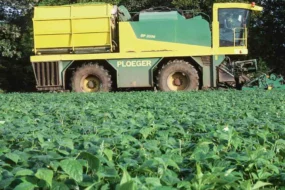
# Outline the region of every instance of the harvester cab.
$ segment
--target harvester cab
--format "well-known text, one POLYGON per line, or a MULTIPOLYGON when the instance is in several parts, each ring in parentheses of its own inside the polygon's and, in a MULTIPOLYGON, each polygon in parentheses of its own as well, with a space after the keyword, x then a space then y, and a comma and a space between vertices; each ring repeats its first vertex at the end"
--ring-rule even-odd
MULTIPOLYGON (((250 17, 253 11, 257 11, 259 12, 263 10, 263 8, 259 6, 256 6, 254 2, 250 4, 236 4, 238 3, 220 4, 218 3, 214 5, 213 10, 213 49, 216 55, 229 55, 248 54, 248 29, 249 25, 250 17)), ((218 69, 219 77, 219 82, 226 84, 230 84, 222 80, 229 78, 229 74, 235 78, 235 87, 242 90, 259 89, 271 90, 272 89, 285 89, 285 82, 283 77, 274 73, 262 73, 257 76, 258 66, 256 59, 241 61, 235 61, 231 62, 227 56, 223 63, 219 65, 218 69), (252 77, 247 76, 251 73, 252 77)))
POLYGON ((263 8, 255 5, 255 3, 250 4, 230 3, 216 3, 213 7, 213 23, 212 21, 213 27, 213 46, 216 53, 221 54, 248 54, 247 45, 248 33, 248 29, 251 13, 253 11, 262 11, 263 8))

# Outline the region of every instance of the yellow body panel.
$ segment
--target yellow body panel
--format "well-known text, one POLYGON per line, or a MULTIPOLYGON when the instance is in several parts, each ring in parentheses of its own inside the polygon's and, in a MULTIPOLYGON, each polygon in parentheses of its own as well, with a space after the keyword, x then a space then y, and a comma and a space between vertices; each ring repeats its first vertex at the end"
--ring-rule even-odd
POLYGON ((96 60, 115 59, 119 59, 140 58, 151 58, 172 57, 182 57, 197 56, 201 56, 201 52, 196 52, 196 54, 190 54, 184 51, 183 52, 177 51, 175 52, 153 52, 133 53, 106 53, 86 54, 69 54, 51 55, 31 56, 31 62, 36 62, 57 61, 66 61, 75 60, 73 61, 80 60, 96 60))
MULTIPOLYGON (((214 3, 213 6, 214 10, 220 8, 239 8, 246 9, 254 11, 262 11, 263 9, 262 7, 246 3, 214 3)), ((214 11, 214 15, 216 13, 218 13, 214 11)))
POLYGON ((95 47, 104 47, 109 46, 112 50, 111 21, 111 11, 113 6, 109 4, 89 4, 87 5, 54 6, 42 7, 35 7, 34 12, 33 24, 34 26, 34 45, 35 53, 39 49, 68 48, 95 47))

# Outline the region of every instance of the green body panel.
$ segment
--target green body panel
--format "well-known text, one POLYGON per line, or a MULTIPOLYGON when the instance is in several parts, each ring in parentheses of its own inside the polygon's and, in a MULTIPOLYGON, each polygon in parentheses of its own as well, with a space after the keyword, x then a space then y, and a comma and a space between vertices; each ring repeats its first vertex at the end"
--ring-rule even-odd
POLYGON ((147 19, 147 21, 131 22, 130 23, 135 33, 137 38, 158 41, 185 44, 201 46, 211 47, 211 35, 209 23, 200 16, 192 19, 163 19, 165 20, 159 19, 147 19))
POLYGON ((60 61, 59 64, 59 70, 58 70, 61 82, 61 84, 64 86, 62 87, 66 87, 65 80, 64 81, 65 77, 65 74, 67 69, 71 66, 74 61, 60 61))
POLYGON ((201 58, 202 57, 192 57, 196 62, 197 63, 198 63, 201 68, 202 66, 203 80, 202 78, 203 82, 203 87, 210 87, 211 85, 211 80, 210 76, 211 72, 211 64, 204 64, 201 58))
POLYGON ((201 58, 202 57, 192 57, 202 68, 202 74, 203 86, 204 88, 213 87, 217 87, 217 67, 224 61, 225 57, 225 55, 221 55, 219 56, 213 56, 212 55, 210 64, 204 64, 201 58))
POLYGON ((125 6, 122 5, 118 7, 119 13, 120 13, 119 16, 119 20, 124 22, 125 21, 129 21, 131 18, 131 16, 128 10, 125 6))
POLYGON ((151 22, 155 20, 158 21, 175 20, 183 20, 184 18, 183 16, 176 11, 171 11, 167 12, 144 12, 140 13, 139 17, 139 21, 142 22, 147 22, 151 21, 151 22))
MULTIPOLYGON (((153 77, 153 73, 162 58, 145 58, 147 59, 139 58, 135 58, 133 59, 127 59, 105 60, 117 71, 117 87, 121 88, 142 87, 154 87, 153 77)), ((212 61, 209 66, 202 63, 201 57, 192 57, 200 66, 202 68, 203 78, 203 87, 216 87, 216 67, 220 65, 226 56, 218 56, 216 61, 214 56, 212 59, 212 61)), ((59 72, 61 83, 65 87, 64 81, 65 75, 66 70, 72 65, 73 61, 60 61, 59 64, 59 72)))
POLYGON ((208 77, 209 77, 209 81, 211 81, 211 87, 217 87, 217 67, 224 61, 225 57, 225 55, 221 55, 217 56, 212 56, 212 59, 210 71, 210 75, 205 76, 208 77))
POLYGON ((153 68, 159 63, 160 59, 161 58, 151 58, 147 59, 125 59, 107 60, 117 72, 117 86, 120 88, 141 87, 152 87, 153 85, 152 68, 153 68))

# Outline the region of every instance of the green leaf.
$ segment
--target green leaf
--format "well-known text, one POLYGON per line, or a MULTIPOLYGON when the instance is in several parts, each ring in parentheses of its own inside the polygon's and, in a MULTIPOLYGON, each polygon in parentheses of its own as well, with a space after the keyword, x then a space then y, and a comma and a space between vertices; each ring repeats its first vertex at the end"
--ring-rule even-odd
POLYGON ((58 182, 54 180, 52 182, 52 186, 51 190, 69 190, 68 186, 61 182, 58 182))
POLYGON ((70 139, 62 139, 64 140, 59 140, 58 142, 60 146, 69 148, 69 149, 73 150, 74 148, 73 141, 70 139))
POLYGON ((110 177, 114 178, 118 176, 117 170, 114 168, 104 167, 104 170, 101 171, 97 173, 98 176, 106 178, 105 177, 111 178, 110 177))
POLYGON ((178 183, 177 188, 182 189, 184 187, 186 189, 188 189, 186 188, 191 186, 191 183, 188 181, 182 181, 178 183))
POLYGON ((179 178, 178 178, 176 173, 171 170, 167 169, 164 173, 161 179, 161 180, 169 186, 172 186, 177 183, 180 182, 179 178))
POLYGON ((15 175, 16 176, 23 176, 32 175, 35 173, 31 170, 27 169, 23 169, 18 171, 17 171, 15 175))
POLYGON ((60 166, 59 162, 55 161, 51 161, 50 163, 50 167, 55 171, 57 171, 58 167, 60 166))
POLYGON ((235 169, 236 168, 231 168, 233 169, 229 169, 225 172, 225 176, 227 176, 231 174, 235 169))
POLYGON ((61 149, 57 150, 58 152, 66 156, 70 154, 70 153, 65 150, 59 150, 61 149))
POLYGON ((153 129, 151 128, 142 128, 140 131, 141 134, 143 135, 144 139, 148 139, 146 138, 152 133, 153 129))
POLYGON ((82 182, 83 178, 83 169, 81 163, 79 161, 71 159, 65 159, 67 160, 62 160, 60 163, 61 168, 63 169, 66 174, 67 174, 73 179, 78 182, 82 182))
POLYGON ((42 169, 38 169, 36 174, 34 175, 39 179, 43 180, 51 187, 52 187, 53 171, 51 170, 40 168, 42 169))
POLYGON ((240 187, 243 189, 247 190, 251 190, 251 185, 250 180, 246 180, 248 181, 244 181, 240 182, 240 187))
POLYGON ((277 174, 279 174, 279 168, 276 166, 272 164, 268 164, 267 167, 272 170, 277 174))
POLYGON ((202 172, 200 164, 197 163, 196 166, 197 173, 197 177, 200 181, 201 180, 203 176, 203 172, 202 172))
POLYGON ((107 157, 109 160, 110 161, 112 161, 113 151, 109 149, 105 149, 104 152, 107 157))
POLYGON ((109 190, 110 189, 110 185, 108 184, 106 184, 102 186, 100 190, 109 190))
POLYGON ((180 169, 176 162, 171 159, 167 159, 167 165, 171 166, 177 169, 177 170, 181 170, 180 169))
POLYGON ((100 166, 100 160, 98 158, 91 154, 87 152, 81 152, 79 156, 77 157, 79 158, 87 160, 88 166, 94 171, 98 171, 100 166))
POLYGON ((155 190, 177 190, 177 188, 175 188, 168 186, 158 186, 160 187, 156 187, 155 190))
POLYGON ((5 157, 11 160, 15 163, 17 164, 20 158, 19 155, 18 155, 14 153, 9 153, 5 155, 5 157))
POLYGON ((127 183, 122 184, 119 186, 119 190, 136 190, 136 186, 134 182, 132 181, 128 181, 130 182, 125 182, 127 183))
POLYGON ((129 174, 126 169, 123 169, 123 176, 120 183, 119 190, 135 190, 136 188, 136 186, 134 182, 129 174))
POLYGON ((15 187, 14 190, 35 190, 33 189, 37 186, 28 182, 24 182, 20 184, 15 187))
POLYGON ((37 184, 39 180, 37 177, 33 176, 23 176, 19 178, 22 182, 26 182, 34 184, 37 184))
POLYGON ((4 147, 0 147, 0 156, 4 154, 2 153, 6 153, 10 152, 10 149, 5 146, 4 147))
POLYGON ((0 189, 4 189, 8 187, 14 180, 16 178, 10 177, 12 178, 8 178, 0 181, 0 189))
MULTIPOLYGON (((98 184, 98 182, 94 183, 83 190, 92 190, 94 186, 98 184)), ((101 190, 104 188, 102 186, 101 190)))
POLYGON ((252 187, 252 190, 258 189, 265 186, 271 185, 273 184, 265 182, 259 181, 252 187))
POLYGON ((70 176, 66 174, 62 174, 57 177, 59 180, 67 180, 69 177, 70 176))
POLYGON ((120 183, 121 185, 128 182, 132 181, 132 179, 128 172, 126 171, 128 170, 123 169, 123 176, 120 183))
POLYGON ((40 143, 44 143, 44 138, 42 134, 37 134, 37 137, 40 143))
POLYGON ((150 184, 152 186, 161 186, 161 183, 159 178, 150 177, 145 179, 147 184, 150 184))

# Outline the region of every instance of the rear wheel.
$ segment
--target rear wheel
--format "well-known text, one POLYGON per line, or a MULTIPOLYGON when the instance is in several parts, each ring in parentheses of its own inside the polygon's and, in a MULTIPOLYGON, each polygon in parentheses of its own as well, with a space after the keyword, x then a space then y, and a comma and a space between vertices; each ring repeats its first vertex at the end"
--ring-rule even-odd
POLYGON ((97 64, 87 64, 77 69, 73 76, 71 80, 72 84, 72 90, 75 92, 107 92, 111 90, 111 76, 109 75, 107 70, 97 64))
POLYGON ((199 78, 198 73, 194 66, 187 62, 182 60, 175 60, 169 62, 165 65, 164 65, 160 71, 159 71, 157 80, 158 82, 158 88, 163 91, 183 91, 198 90, 199 88, 199 78))

